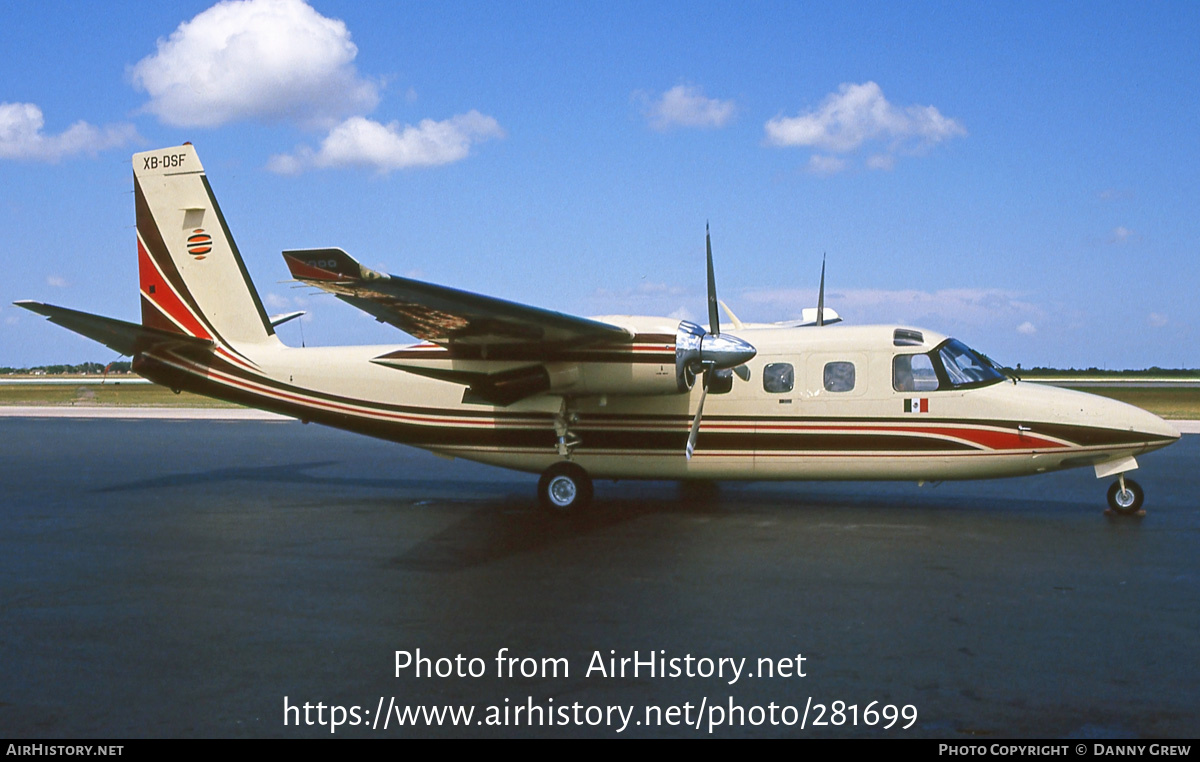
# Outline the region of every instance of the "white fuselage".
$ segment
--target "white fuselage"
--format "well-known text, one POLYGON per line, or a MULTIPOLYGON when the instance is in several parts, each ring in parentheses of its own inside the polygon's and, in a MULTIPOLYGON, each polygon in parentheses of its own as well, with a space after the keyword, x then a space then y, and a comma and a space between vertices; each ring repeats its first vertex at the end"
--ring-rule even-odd
MULTIPOLYGON (((597 392, 627 377, 650 378, 675 372, 667 363, 582 361, 560 363, 564 387, 505 406, 464 402, 464 386, 373 363, 380 356, 425 351, 425 365, 473 371, 481 360, 439 359, 425 344, 412 347, 359 346, 297 349, 272 340, 236 348, 244 359, 228 354, 232 362, 208 364, 169 353, 145 358, 141 372, 159 382, 434 451, 523 471, 539 472, 563 458, 557 446, 564 421, 578 443, 568 456, 597 478, 808 480, 831 479, 943 480, 1009 476, 1121 461, 1173 442, 1179 435, 1172 426, 1144 410, 1102 397, 1025 382, 1001 381, 974 388, 902 392, 895 389, 893 360, 897 354, 929 352, 946 338, 926 331, 921 346, 893 344, 893 326, 748 327, 730 332, 751 342, 759 352, 749 364, 750 381, 735 379, 729 393, 708 395, 693 458, 685 458, 684 446, 702 391, 699 383, 688 393, 626 394, 597 392), (764 388, 764 370, 791 365, 792 387, 782 392, 764 388), (842 369, 852 364, 852 388, 830 392, 829 365, 842 369)), ((673 326, 664 319, 607 316, 604 320, 661 336, 673 326)), ((663 345, 653 357, 663 359, 674 348, 663 345)))

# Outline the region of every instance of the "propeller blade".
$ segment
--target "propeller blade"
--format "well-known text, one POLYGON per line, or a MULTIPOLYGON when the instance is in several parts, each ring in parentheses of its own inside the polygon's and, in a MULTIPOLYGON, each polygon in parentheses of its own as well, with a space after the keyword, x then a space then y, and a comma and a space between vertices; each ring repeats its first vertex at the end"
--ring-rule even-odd
POLYGON ((825 273, 825 256, 823 252, 822 268, 821 273, 817 311, 816 326, 824 326, 824 295, 825 273))
POLYGON ((750 369, 744 364, 734 367, 733 371, 738 377, 747 382, 750 380, 750 369))
POLYGON ((716 295, 715 277, 713 263, 711 244, 711 238, 709 232, 708 224, 706 223, 707 278, 708 296, 708 310, 710 325, 710 333, 715 336, 720 335, 718 307, 718 301, 716 295))
POLYGON ((709 374, 705 371, 702 392, 695 417, 690 430, 685 450, 686 459, 690 460, 694 451, 695 444, 702 416, 704 404, 708 392, 709 382, 709 374))

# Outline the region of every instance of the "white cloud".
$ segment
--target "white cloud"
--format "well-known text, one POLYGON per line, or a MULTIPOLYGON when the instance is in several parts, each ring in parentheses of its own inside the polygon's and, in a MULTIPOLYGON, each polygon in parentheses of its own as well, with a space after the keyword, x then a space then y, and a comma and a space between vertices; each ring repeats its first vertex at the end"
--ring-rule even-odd
POLYGON ((47 285, 56 288, 65 288, 69 285, 65 278, 58 275, 51 275, 46 278, 47 285))
POLYGON ((268 292, 263 295, 263 301, 266 306, 273 310, 283 310, 292 306, 289 298, 272 292, 268 292))
POLYGON ((267 169, 277 174, 290 175, 300 174, 305 168, 305 158, 311 158, 311 149, 303 148, 298 151, 298 155, 279 154, 271 157, 267 164, 267 169))
MULTIPOLYGON (((872 289, 830 290, 826 292, 826 304, 836 309, 842 317, 853 324, 890 323, 937 326, 950 331, 957 330, 956 326, 985 327, 1002 322, 1029 322, 1043 317, 1045 313, 1041 308, 1023 299, 1021 294, 1001 289, 981 288, 963 288, 932 291, 872 289)), ((799 317, 802 308, 817 306, 817 289, 751 289, 736 298, 754 306, 746 315, 738 314, 745 320, 779 320, 799 317)))
POLYGON ((846 166, 846 162, 839 158, 831 156, 819 154, 814 154, 810 158, 807 170, 813 174, 822 175, 830 175, 842 171, 846 166))
POLYGON ((1150 313, 1147 318, 1147 322, 1154 327, 1163 327, 1167 325, 1169 321, 1168 316, 1162 313, 1150 313))
POLYGON ((882 143, 884 150, 872 156, 867 163, 871 169, 890 169, 896 152, 920 150, 952 138, 966 135, 967 131, 959 121, 944 116, 934 106, 918 106, 898 107, 887 101, 878 85, 874 81, 860 84, 842 83, 838 92, 828 95, 819 107, 793 117, 778 116, 764 124, 768 144, 784 147, 809 147, 830 153, 845 154, 855 151, 866 144, 882 143))
POLYGON ((350 114, 366 113, 378 103, 378 86, 359 77, 353 63, 357 50, 343 21, 322 16, 301 0, 224 0, 183 23, 167 38, 158 40, 156 52, 138 62, 131 70, 134 85, 151 96, 144 108, 168 125, 210 127, 241 120, 292 121, 308 124, 330 124, 350 114))
POLYGON ((736 110, 733 101, 707 98, 700 87, 679 84, 652 101, 649 95, 643 92, 635 92, 633 97, 644 102, 644 112, 652 129, 659 131, 665 131, 675 127, 689 127, 716 128, 724 126, 733 118, 736 110))
POLYGON ((893 169, 895 164, 895 160, 894 156, 887 154, 877 154, 870 157, 866 160, 866 166, 870 169, 884 171, 889 171, 893 169))
POLYGON ((694 319, 686 304, 695 297, 700 305, 704 304, 704 296, 690 294, 687 289, 675 284, 648 280, 644 277, 635 287, 622 289, 598 288, 586 298, 585 313, 599 315, 665 315, 673 319, 690 320, 694 319))
POLYGON ((1117 244, 1126 242, 1132 239, 1135 235, 1134 231, 1123 226, 1117 226, 1112 232, 1108 243, 1117 244))
POLYGON ((30 103, 0 103, 0 158, 56 162, 64 158, 83 153, 94 155, 103 150, 120 146, 137 138, 137 132, 131 124, 120 124, 99 128, 82 121, 77 122, 57 136, 43 133, 44 121, 43 113, 37 105, 30 103))
POLYGON ((294 174, 309 168, 363 167, 375 169, 384 173, 398 169, 446 164, 461 160, 469 155, 472 145, 491 139, 504 137, 505 133, 494 118, 473 110, 443 121, 423 120, 416 127, 395 122, 385 125, 363 117, 353 117, 336 126, 322 142, 318 150, 302 147, 294 154, 273 156, 268 165, 269 170, 285 174, 294 174))
MULTIPOLYGON (((1031 334, 1039 323, 1059 320, 1054 314, 1029 301, 1021 293, 997 288, 961 288, 932 291, 873 289, 827 289, 825 305, 834 309, 849 325, 894 324, 930 329, 966 339, 990 333, 1003 326, 1016 326, 1019 334, 1031 334)), ((673 284, 644 282, 634 289, 598 289, 586 298, 581 314, 596 315, 663 315, 675 319, 686 319, 706 325, 705 298, 702 287, 688 289, 673 284)), ((743 322, 773 322, 800 318, 802 308, 817 307, 818 291, 814 288, 757 288, 731 291, 723 297, 743 322)), ((721 312, 722 326, 727 325, 726 316, 721 312)))

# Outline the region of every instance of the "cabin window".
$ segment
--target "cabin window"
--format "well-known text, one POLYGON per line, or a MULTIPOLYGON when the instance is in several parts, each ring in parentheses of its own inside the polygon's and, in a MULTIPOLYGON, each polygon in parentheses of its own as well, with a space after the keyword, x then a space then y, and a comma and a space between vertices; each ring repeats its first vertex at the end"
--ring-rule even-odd
POLYGON ((895 346, 920 346, 924 345, 924 340, 922 332, 911 329, 897 328, 893 334, 893 342, 895 346))
POLYGON ((848 392, 853 390, 855 385, 855 367, 852 362, 844 361, 828 362, 824 367, 823 378, 824 390, 832 392, 848 392))
POLYGON ((939 381, 931 359, 928 354, 907 354, 895 356, 893 363, 893 385, 895 390, 901 392, 932 391, 938 389, 939 381))
POLYGON ((763 387, 765 391, 772 393, 783 393, 792 391, 794 384, 794 370, 792 365, 788 363, 772 363, 765 366, 763 373, 763 387))

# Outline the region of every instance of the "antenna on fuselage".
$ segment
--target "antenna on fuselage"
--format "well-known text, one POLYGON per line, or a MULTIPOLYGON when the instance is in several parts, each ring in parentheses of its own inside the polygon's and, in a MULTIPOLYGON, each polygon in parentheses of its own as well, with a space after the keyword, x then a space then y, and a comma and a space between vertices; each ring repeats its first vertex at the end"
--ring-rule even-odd
POLYGON ((816 326, 824 326, 824 296, 825 274, 825 253, 823 252, 822 266, 820 279, 819 294, 817 310, 816 326))

